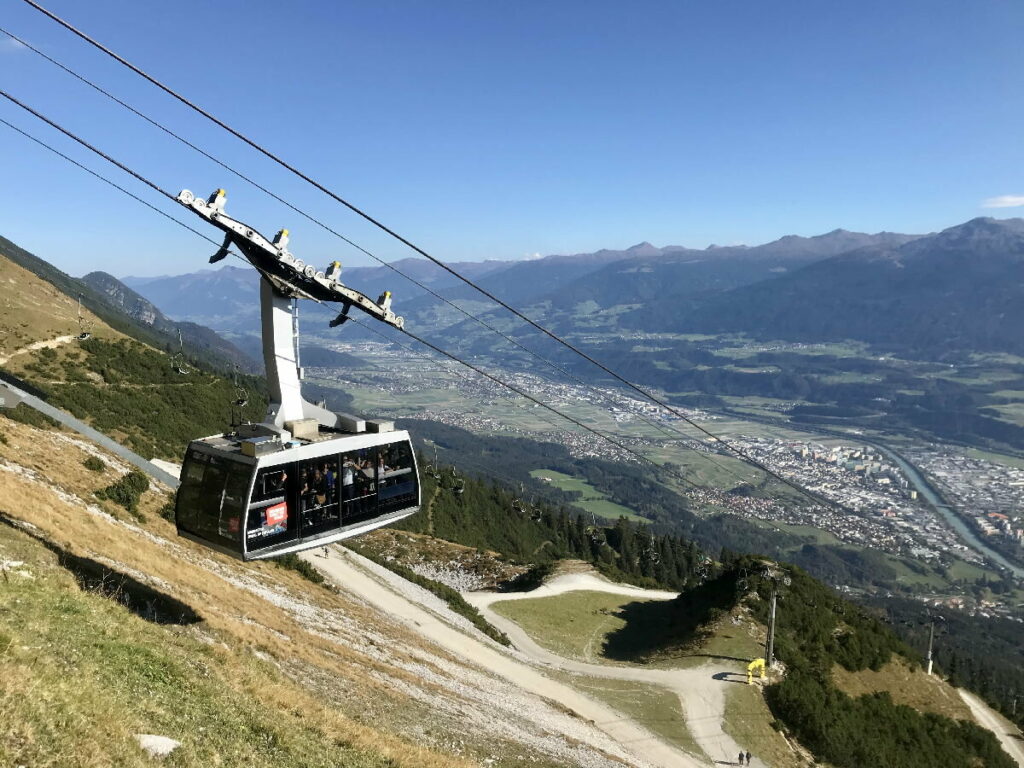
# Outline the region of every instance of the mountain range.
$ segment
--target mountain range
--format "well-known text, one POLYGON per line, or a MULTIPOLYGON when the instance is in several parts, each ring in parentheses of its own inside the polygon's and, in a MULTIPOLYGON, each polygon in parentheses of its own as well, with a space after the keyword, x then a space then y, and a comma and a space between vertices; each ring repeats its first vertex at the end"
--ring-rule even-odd
MULTIPOLYGON (((1015 331, 1023 316, 1024 220, 979 218, 934 234, 858 233, 839 229, 814 237, 788 236, 760 246, 711 247, 701 250, 672 246, 659 248, 645 242, 626 249, 547 257, 531 261, 459 263, 454 267, 500 298, 563 333, 589 331, 693 334, 728 333, 758 338, 813 342, 849 339, 933 357, 949 350, 1023 352, 1024 341, 1015 331)), ((174 317, 234 333, 254 333, 258 327, 257 277, 250 269, 226 268, 157 279, 124 277, 124 282, 174 317)), ((402 286, 402 279, 387 267, 357 267, 342 275, 348 284, 372 296, 385 288, 394 291, 395 307, 411 327, 452 337, 480 336, 479 327, 420 288, 402 286)), ((410 259, 394 264, 434 291, 494 324, 505 322, 490 302, 432 263, 410 259)), ((310 307, 311 323, 328 320, 328 310, 310 307)))
MULTIPOLYGON (((552 256, 526 261, 459 262, 454 268, 506 302, 537 309, 555 322, 585 303, 594 311, 625 305, 676 303, 680 297, 725 291, 863 247, 899 245, 913 240, 917 236, 883 233, 873 235, 836 230, 816 237, 788 236, 760 246, 710 247, 701 251, 680 246, 656 247, 645 241, 626 249, 552 256)), ((255 332, 258 327, 258 282, 254 271, 226 265, 220 269, 158 278, 123 277, 123 282, 176 318, 198 322, 223 331, 236 333, 255 332)), ((358 267, 345 270, 342 280, 372 297, 385 289, 394 292, 396 310, 423 329, 453 326, 465 319, 418 286, 412 285, 388 267, 358 267)), ((406 259, 392 265, 430 289, 471 311, 486 311, 492 304, 438 266, 420 259, 406 259)))
POLYGON ((933 358, 949 350, 1024 354, 1024 341, 1019 332, 1024 314, 1024 219, 978 218, 933 235, 904 242, 877 243, 813 263, 792 273, 742 286, 681 308, 661 325, 638 313, 623 319, 629 326, 648 330, 683 329, 698 333, 749 333, 763 337, 799 341, 835 341, 853 338, 882 348, 909 349, 933 358))

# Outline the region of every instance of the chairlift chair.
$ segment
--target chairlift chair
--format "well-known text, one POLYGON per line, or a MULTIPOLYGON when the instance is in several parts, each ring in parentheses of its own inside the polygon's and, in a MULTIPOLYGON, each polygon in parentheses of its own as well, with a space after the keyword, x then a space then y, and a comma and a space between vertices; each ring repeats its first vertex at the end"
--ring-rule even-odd
POLYGON ((460 477, 457 473, 454 467, 451 468, 451 482, 452 484, 451 489, 455 495, 459 495, 463 494, 465 489, 465 479, 460 477))
POLYGON ((177 332, 179 343, 179 351, 174 354, 171 359, 171 366, 175 373, 182 375, 187 375, 191 372, 185 362, 185 358, 183 350, 183 342, 180 327, 177 332))
POLYGON ((518 496, 513 495, 512 506, 513 511, 521 515, 526 515, 527 510, 523 502, 523 484, 520 482, 520 491, 518 496))
POLYGON ((80 341, 88 340, 92 335, 91 331, 92 321, 83 316, 82 311, 82 295, 79 293, 78 302, 78 315, 79 333, 76 339, 80 341))
POLYGON ((236 363, 233 370, 232 382, 235 389, 235 395, 234 406, 240 408, 245 407, 248 403, 248 394, 246 389, 239 384, 238 375, 238 367, 236 363))

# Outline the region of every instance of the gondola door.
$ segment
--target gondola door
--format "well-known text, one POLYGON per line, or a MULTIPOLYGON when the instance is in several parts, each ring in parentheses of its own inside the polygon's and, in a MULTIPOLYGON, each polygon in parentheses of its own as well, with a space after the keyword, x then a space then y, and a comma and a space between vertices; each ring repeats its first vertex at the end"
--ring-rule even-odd
POLYGON ((339 493, 339 460, 337 455, 329 455, 305 460, 298 462, 298 477, 297 482, 301 537, 305 539, 319 536, 336 531, 341 525, 341 517, 339 493))
POLYGON ((246 537, 246 548, 249 553, 296 540, 299 534, 299 526, 296 502, 295 462, 273 466, 261 467, 257 472, 247 516, 246 537))
POLYGON ((348 452, 341 454, 342 501, 342 524, 347 525, 377 516, 377 448, 371 447, 348 452))

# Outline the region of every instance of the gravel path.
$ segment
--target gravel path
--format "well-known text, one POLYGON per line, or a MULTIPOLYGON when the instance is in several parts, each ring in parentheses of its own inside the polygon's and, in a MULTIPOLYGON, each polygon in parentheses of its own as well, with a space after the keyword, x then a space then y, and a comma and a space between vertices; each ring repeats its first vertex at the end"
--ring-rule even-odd
POLYGON ((622 717, 621 713, 591 699, 569 686, 548 678, 535 665, 474 633, 461 631, 418 602, 414 593, 401 590, 400 586, 373 572, 373 564, 347 550, 332 548, 329 557, 308 557, 310 561, 342 588, 374 605, 394 620, 401 621, 423 637, 440 645, 448 651, 514 684, 526 692, 554 702, 576 713, 580 719, 568 718, 557 727, 572 727, 574 732, 567 735, 610 753, 619 755, 632 766, 657 766, 661 768, 695 768, 706 764, 666 743, 637 723, 622 717))
POLYGON ((45 348, 51 349, 70 342, 78 338, 74 335, 66 335, 47 340, 35 342, 18 349, 5 356, 0 356, 0 364, 5 364, 14 356, 45 348))
MULTIPOLYGON (((668 688, 679 697, 685 714, 686 726, 697 743, 715 763, 735 764, 741 746, 721 728, 724 717, 727 686, 737 684, 729 679, 715 680, 715 674, 742 672, 742 665, 735 662, 712 660, 698 667, 685 669, 661 669, 593 664, 570 660, 555 654, 540 646, 515 623, 493 612, 490 607, 493 603, 508 599, 523 599, 552 596, 571 591, 601 591, 649 599, 673 599, 677 593, 648 590, 613 583, 593 574, 561 575, 530 593, 469 593, 463 597, 480 610, 486 619, 509 636, 515 646, 533 661, 555 669, 588 676, 646 683, 668 688)), ((754 756, 751 765, 763 768, 767 765, 754 756)), ((747 750, 757 745, 743 745, 747 750)))
POLYGON ((1018 765, 1024 768, 1024 740, 1019 730, 991 709, 977 696, 962 689, 958 689, 958 693, 971 710, 974 717, 982 726, 993 732, 1005 750, 1016 761, 1018 765))

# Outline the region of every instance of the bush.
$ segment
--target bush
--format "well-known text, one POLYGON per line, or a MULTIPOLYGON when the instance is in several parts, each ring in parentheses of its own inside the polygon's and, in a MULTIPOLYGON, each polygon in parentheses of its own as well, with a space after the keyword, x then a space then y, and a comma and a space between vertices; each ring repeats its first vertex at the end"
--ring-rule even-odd
POLYGON ((175 521, 176 495, 161 507, 158 513, 160 517, 169 522, 174 523, 175 521))
POLYGON ((83 466, 92 471, 97 472, 101 472, 105 470, 107 465, 102 460, 97 457, 89 455, 83 462, 83 466))
POLYGON ((138 512, 138 502, 142 495, 149 487, 149 480, 147 476, 137 469, 133 469, 111 485, 95 493, 98 498, 108 500, 123 507, 136 516, 138 512))
POLYGON ((274 563, 279 567, 295 571, 308 580, 316 584, 325 584, 325 576, 307 561, 300 558, 294 553, 289 553, 273 559, 274 563))
POLYGON ((0 408, 0 414, 11 420, 41 429, 50 429, 59 428, 60 424, 55 420, 48 416, 22 403, 13 408, 0 408))

